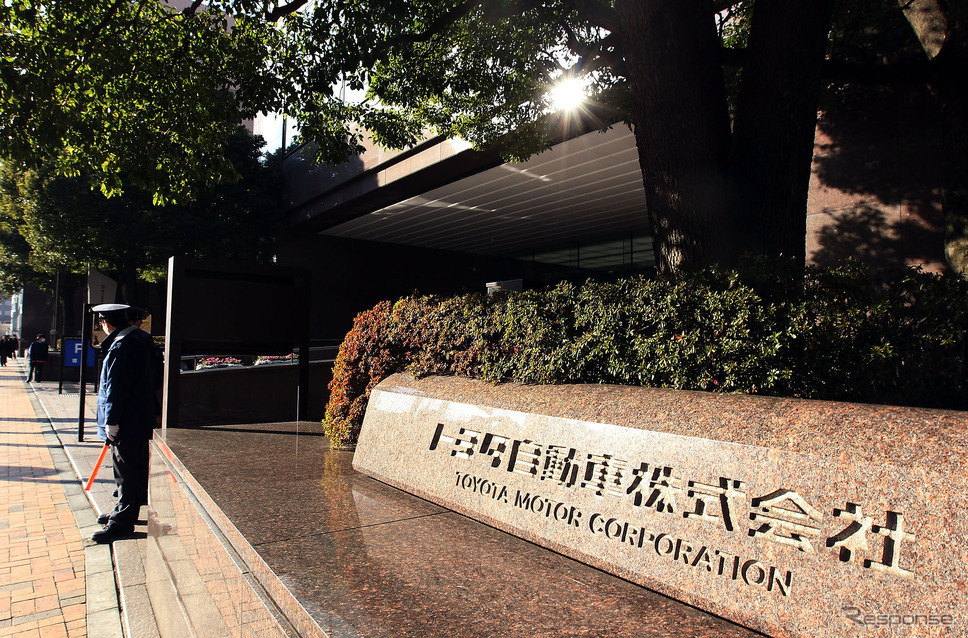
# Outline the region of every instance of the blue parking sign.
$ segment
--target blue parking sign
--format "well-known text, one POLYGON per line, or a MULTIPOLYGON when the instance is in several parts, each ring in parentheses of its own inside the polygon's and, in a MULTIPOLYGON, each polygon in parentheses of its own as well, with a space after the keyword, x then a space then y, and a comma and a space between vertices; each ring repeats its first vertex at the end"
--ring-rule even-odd
MULTIPOLYGON (((64 339, 64 367, 80 367, 80 356, 82 348, 82 341, 79 339, 64 339)), ((87 360, 86 365, 92 367, 95 365, 95 349, 88 344, 87 353, 87 360)))

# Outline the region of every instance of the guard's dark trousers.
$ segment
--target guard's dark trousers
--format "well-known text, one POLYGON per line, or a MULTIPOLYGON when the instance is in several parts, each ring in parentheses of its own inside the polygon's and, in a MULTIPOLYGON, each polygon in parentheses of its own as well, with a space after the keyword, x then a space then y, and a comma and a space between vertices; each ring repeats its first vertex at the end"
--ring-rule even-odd
POLYGON ((112 522, 124 528, 133 528, 138 519, 141 505, 147 502, 149 445, 147 439, 126 439, 122 437, 112 448, 115 481, 118 489, 118 501, 110 517, 112 522))

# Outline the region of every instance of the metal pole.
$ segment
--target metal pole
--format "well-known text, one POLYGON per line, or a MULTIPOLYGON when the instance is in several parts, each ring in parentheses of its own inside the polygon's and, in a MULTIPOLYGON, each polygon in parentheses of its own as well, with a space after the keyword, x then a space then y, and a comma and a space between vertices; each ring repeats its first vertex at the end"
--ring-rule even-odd
POLYGON ((90 342, 90 336, 93 331, 91 304, 84 304, 83 311, 81 342, 81 353, 79 369, 79 406, 78 429, 78 442, 84 442, 85 407, 86 389, 87 353, 88 345, 90 342))
POLYGON ((58 382, 58 393, 59 395, 63 393, 64 370, 65 366, 66 353, 66 349, 62 344, 61 350, 60 363, 59 367, 58 382))
POLYGON ((59 292, 60 284, 60 273, 58 269, 55 278, 55 289, 53 303, 53 315, 51 332, 52 346, 56 349, 63 349, 58 347, 58 319, 60 300, 59 292))

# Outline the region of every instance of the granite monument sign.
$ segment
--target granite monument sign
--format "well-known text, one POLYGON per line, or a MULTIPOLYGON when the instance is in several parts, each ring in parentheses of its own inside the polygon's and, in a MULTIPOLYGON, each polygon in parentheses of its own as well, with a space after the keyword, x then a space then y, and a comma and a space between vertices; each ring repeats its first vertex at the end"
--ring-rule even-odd
POLYGON ((420 380, 397 374, 381 383, 371 397, 354 460, 356 470, 493 526, 774 637, 968 635, 968 489, 968 413, 610 386, 495 386, 467 379, 436 377, 420 380))

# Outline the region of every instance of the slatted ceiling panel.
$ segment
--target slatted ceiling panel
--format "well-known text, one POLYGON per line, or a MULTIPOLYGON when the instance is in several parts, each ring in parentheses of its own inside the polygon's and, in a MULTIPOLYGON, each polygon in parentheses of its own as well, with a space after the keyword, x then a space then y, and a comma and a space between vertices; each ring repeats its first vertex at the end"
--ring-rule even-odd
MULTIPOLYGON (((444 222, 451 216, 466 224, 478 215, 483 219, 494 217, 509 220, 520 219, 535 213, 563 212, 566 206, 580 207, 609 194, 625 198, 628 182, 640 179, 637 161, 622 172, 620 166, 606 166, 598 161, 598 170, 583 173, 578 170, 548 181, 524 177, 518 173, 507 176, 501 167, 478 176, 399 203, 340 227, 341 230, 352 224, 358 233, 374 232, 395 232, 401 227, 412 228, 423 216, 434 222, 444 222), (467 187, 466 182, 481 182, 487 182, 467 187), (488 174, 496 173, 498 177, 488 180, 488 174)), ((641 208, 643 200, 639 199, 634 206, 641 208)))
POLYGON ((630 180, 641 180, 636 153, 632 153, 632 157, 620 162, 595 157, 579 164, 572 162, 553 171, 544 170, 547 166, 530 167, 531 161, 518 170, 516 165, 507 165, 495 168, 473 178, 449 185, 424 196, 428 199, 433 198, 441 202, 458 202, 462 205, 471 206, 484 210, 499 210, 512 206, 516 213, 526 214, 531 201, 566 201, 576 193, 588 190, 589 185, 599 184, 611 188, 618 186, 624 190, 630 180))
POLYGON ((638 201, 633 208, 623 207, 620 195, 600 195, 595 200, 577 208, 563 207, 546 215, 532 215, 525 219, 510 220, 493 217, 482 223, 462 225, 460 219, 451 224, 441 224, 423 237, 428 243, 440 248, 459 250, 468 244, 500 238, 504 245, 501 249, 519 246, 545 245, 571 239, 583 239, 617 231, 638 232, 648 232, 647 218, 638 201))
POLYGON ((606 232, 642 230, 648 226, 641 211, 635 211, 636 219, 630 221, 627 212, 614 210, 606 198, 597 205, 584 210, 582 216, 559 213, 550 222, 545 216, 537 216, 526 219, 509 219, 502 216, 475 223, 465 218, 444 222, 436 219, 429 228, 423 223, 417 224, 406 233, 398 233, 393 237, 396 242, 435 247, 443 249, 476 252, 483 241, 489 244, 500 243, 486 247, 484 252, 492 254, 510 254, 506 251, 555 243, 572 238, 583 239, 606 232))
MULTIPOLYGON (((400 242, 420 241, 423 222, 430 226, 445 224, 452 217, 461 225, 471 226, 496 218, 506 221, 518 219, 535 212, 559 215, 570 213, 565 207, 588 206, 584 199, 597 197, 605 189, 618 190, 622 197, 627 197, 627 183, 640 180, 636 153, 634 147, 626 151, 625 170, 610 157, 605 161, 599 156, 589 155, 584 148, 579 157, 553 158, 548 152, 525 164, 500 167, 397 204, 334 229, 333 234, 351 233, 357 238, 384 240, 389 236, 400 242), (556 167, 556 171, 545 171, 550 166, 556 167)), ((637 198, 633 207, 641 209, 643 199, 637 198)), ((608 136, 591 134, 598 139, 608 136)))
POLYGON ((630 206, 621 183, 616 182, 608 187, 600 183, 584 189, 563 189, 561 193, 526 194, 519 206, 488 210, 460 205, 445 209, 439 206, 417 205, 407 211, 405 219, 390 220, 384 227, 369 227, 376 232, 391 231, 398 234, 400 241, 412 240, 416 237, 423 237, 428 241, 434 241, 437 235, 443 235, 445 239, 455 240, 457 236, 476 233, 487 227, 498 227, 514 222, 524 227, 531 225, 546 227, 549 219, 557 223, 594 220, 603 213, 624 214, 630 211, 641 212, 642 200, 632 202, 630 206))
MULTIPOLYGON (((486 205, 477 208, 500 211, 513 210, 512 217, 526 217, 533 214, 544 214, 563 211, 569 208, 581 208, 601 197, 607 196, 627 198, 625 191, 631 179, 640 178, 637 165, 634 171, 622 173, 615 169, 605 170, 584 176, 578 175, 549 184, 542 188, 534 188, 532 184, 527 188, 519 188, 515 192, 498 194, 498 198, 488 201, 486 205)), ((641 199, 636 205, 642 206, 641 199)))
MULTIPOLYGON (((441 248, 452 250, 476 241, 501 241, 503 245, 499 250, 521 247, 532 247, 574 239, 580 240, 618 231, 636 231, 647 230, 647 220, 630 220, 627 212, 615 211, 612 207, 604 206, 599 209, 587 211, 585 215, 560 215, 550 221, 543 218, 501 223, 496 222, 469 229, 456 230, 448 237, 441 238, 433 244, 441 248), (541 241, 536 241, 536 237, 540 237, 541 241)), ((643 216, 641 211, 636 215, 643 216)))
POLYGON ((325 231, 329 235, 493 255, 516 256, 532 253, 536 247, 558 245, 570 241, 582 241, 610 234, 649 232, 637 152, 632 135, 626 128, 616 128, 604 134, 592 133, 564 143, 523 163, 503 165, 398 203, 325 231))

